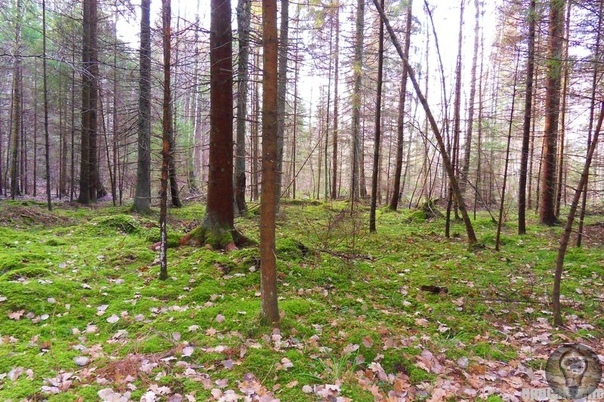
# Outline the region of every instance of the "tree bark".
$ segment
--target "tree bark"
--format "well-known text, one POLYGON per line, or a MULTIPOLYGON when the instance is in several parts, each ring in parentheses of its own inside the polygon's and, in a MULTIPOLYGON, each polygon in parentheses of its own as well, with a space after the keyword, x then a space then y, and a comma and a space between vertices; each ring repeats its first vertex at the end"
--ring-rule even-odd
POLYGON ((21 196, 19 161, 21 140, 22 122, 22 67, 21 44, 21 36, 22 4, 21 0, 17 0, 16 6, 17 10, 15 33, 15 54, 13 68, 13 86, 12 109, 12 150, 10 174, 11 180, 11 198, 14 200, 16 196, 21 196))
POLYGON ((556 169, 556 165, 560 104, 561 75, 563 59, 563 39, 565 17, 564 13, 566 0, 550 0, 550 23, 548 45, 548 70, 546 82, 544 137, 544 146, 543 163, 541 171, 541 182, 539 206, 540 223, 550 226, 557 224, 558 220, 555 213, 556 169))
POLYGON ((137 177, 134 204, 133 208, 137 212, 146 214, 150 212, 151 192, 151 151, 150 147, 151 131, 151 41, 150 18, 150 10, 151 0, 141 0, 140 48, 139 53, 139 64, 140 62, 139 81, 138 120, 137 177))
POLYGON ((275 244, 275 219, 279 194, 277 193, 278 169, 278 74, 277 67, 278 51, 277 28, 277 13, 276 0, 263 0, 263 70, 262 157, 262 175, 260 237, 262 318, 265 323, 271 325, 278 325, 280 319, 278 307, 275 244))
MULTIPOLYGON (((380 167, 381 126, 382 91, 383 70, 384 48, 384 24, 380 18, 379 24, 378 51, 378 64, 376 90, 375 117, 374 152, 373 158, 372 181, 371 199, 369 225, 370 232, 376 232, 376 214, 378 191, 378 183, 380 167)), ((384 0, 380 0, 382 9, 384 6, 384 0)))
POLYGON ((82 118, 80 188, 79 203, 86 204, 94 202, 100 197, 104 196, 106 192, 100 180, 98 157, 98 129, 97 116, 99 65, 98 60, 97 30, 98 20, 97 0, 83 0, 83 42, 82 61, 83 65, 82 74, 82 118))
POLYGON ((361 148, 360 116, 361 106, 361 91, 362 79, 363 57, 364 28, 365 0, 357 0, 356 28, 354 49, 353 68, 353 82, 352 105, 352 145, 352 154, 351 167, 352 171, 351 178, 350 195, 351 205, 360 198, 360 180, 361 148))
POLYGON ((280 31, 278 46, 278 112, 277 157, 277 192, 278 196, 277 203, 277 209, 279 209, 279 200, 281 193, 283 173, 283 153, 285 133, 286 102, 287 100, 287 81, 288 55, 289 15, 289 0, 281 0, 280 31))
POLYGON ((210 60, 211 88, 209 166, 208 193, 204 225, 211 229, 216 228, 225 229, 229 231, 234 228, 233 191, 233 95, 232 80, 233 76, 232 53, 231 6, 230 0, 211 0, 210 60))
POLYGON ((171 92, 171 62, 171 0, 162 0, 162 20, 163 30, 162 34, 163 48, 163 68, 164 76, 162 130, 162 159, 161 172, 160 195, 160 272, 159 279, 164 280, 168 278, 167 263, 167 193, 169 170, 170 148, 170 138, 173 127, 172 123, 171 92))
POLYGON ((237 89, 237 116, 236 139, 235 180, 235 199, 239 214, 243 214, 247 209, 245 198, 246 184, 246 152, 245 148, 246 132, 248 83, 249 79, 249 70, 248 66, 249 60, 250 32, 251 8, 251 0, 239 0, 237 8, 237 19, 239 35, 239 52, 237 72, 238 76, 237 89))
POLYGON ((526 234, 527 182, 529 153, 530 149, 532 107, 533 97, 533 85, 535 58, 535 42, 536 12, 536 0, 531 0, 528 16, 528 45, 525 98, 524 105, 523 132, 522 141, 520 171, 519 181, 518 216, 518 234, 526 234))
MULTIPOLYGON (((397 126, 397 141, 396 166, 394 176, 394 181, 391 200, 388 208, 394 211, 397 210, 401 193, 401 179, 403 164, 404 137, 405 110, 407 90, 406 90, 408 74, 406 68, 403 68, 401 82, 401 87, 399 97, 398 119, 397 126)), ((412 0, 407 3, 406 23, 405 32, 404 54, 409 54, 411 39, 412 15, 412 0)))
POLYGON ((339 135, 338 131, 339 121, 339 95, 338 91, 339 75, 339 52, 340 30, 340 25, 339 21, 340 9, 339 3, 336 3, 334 13, 335 36, 334 55, 334 98, 333 121, 332 146, 332 160, 331 183, 331 199, 334 200, 338 198, 338 151, 339 135))

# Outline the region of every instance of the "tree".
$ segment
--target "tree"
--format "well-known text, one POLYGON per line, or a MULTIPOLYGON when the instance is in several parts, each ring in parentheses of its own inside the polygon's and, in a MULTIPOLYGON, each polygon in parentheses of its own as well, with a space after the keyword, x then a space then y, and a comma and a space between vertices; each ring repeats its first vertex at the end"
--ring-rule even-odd
POLYGON ((151 189, 151 151, 150 147, 151 133, 151 41, 150 18, 150 10, 151 0, 141 0, 141 16, 139 61, 140 65, 138 115, 138 148, 137 169, 136 190, 133 209, 137 212, 142 213, 150 213, 151 189))
POLYGON ((249 68, 250 29, 251 17, 251 0, 239 0, 237 8, 237 19, 239 35, 237 95, 237 116, 236 139, 235 180, 235 202, 239 213, 244 213, 247 209, 245 200, 246 180, 245 169, 246 171, 246 151, 245 147, 248 94, 249 68))
POLYGON ((364 27, 364 14, 365 0, 357 0, 357 8, 355 28, 354 56, 353 61, 353 82, 352 105, 352 145, 352 155, 351 166, 352 172, 351 176, 350 197, 352 206, 360 197, 360 177, 361 173, 360 166, 362 158, 360 123, 361 113, 361 91, 362 79, 363 57, 364 27))
POLYGON ((234 197, 233 178, 233 77, 232 54, 231 0, 211 0, 210 42, 210 131, 208 188, 205 217, 201 225, 184 237, 181 242, 191 242, 202 245, 206 244, 216 248, 234 249, 238 245, 244 244, 249 241, 234 229, 234 214, 233 201, 234 197))
MULTIPOLYGON (((376 100, 375 107, 375 127, 373 164, 371 202, 370 211, 369 228, 370 232, 376 232, 376 215, 378 188, 378 182, 380 166, 381 127, 382 90, 384 54, 384 23, 380 18, 379 23, 378 52, 378 60, 376 100)), ((380 6, 384 8, 384 0, 380 0, 381 2, 380 6)))
POLYGON ((378 0, 372 0, 379 13, 399 56, 403 62, 404 68, 408 70, 408 74, 417 96, 426 114, 428 122, 436 138, 438 150, 440 151, 443 164, 450 183, 450 187, 455 200, 458 203, 459 211, 461 215, 466 229, 468 245, 472 247, 478 242, 464 202, 453 167, 439 128, 437 123, 426 99, 420 88, 413 69, 409 63, 407 56, 403 51, 394 30, 391 25, 383 9, 378 2, 378 0))
MULTIPOLYGON (((51 175, 50 166, 50 143, 49 126, 48 95, 47 57, 46 59, 47 49, 47 38, 46 15, 46 1, 42 0, 42 18, 43 40, 43 92, 44 114, 44 127, 45 149, 46 185, 47 205, 49 211, 52 210, 51 195, 51 184, 50 179, 51 175)), ((36 181, 34 178, 34 193, 36 186, 36 181)))
POLYGON ((13 200, 17 196, 21 195, 20 174, 19 166, 22 125, 22 105, 23 99, 22 76, 23 72, 21 50, 21 35, 22 5, 21 0, 17 0, 17 15, 15 29, 15 54, 13 68, 12 126, 12 152, 10 173, 11 179, 11 197, 13 200))
POLYGON ((263 86, 262 141, 262 173, 260 239, 262 316, 264 322, 276 326, 280 320, 278 306, 275 243, 275 221, 278 199, 279 195, 277 191, 278 171, 278 85, 278 68, 277 11, 276 0, 263 0, 263 86))
POLYGON ((289 45, 288 41, 289 31, 289 0, 281 0, 280 31, 278 53, 278 113, 277 117, 278 121, 277 150, 277 193, 280 197, 283 177, 282 171, 285 130, 287 91, 288 50, 289 45))
POLYGON ((533 84, 535 60, 535 42, 536 12, 536 0, 531 0, 529 11, 527 16, 528 22, 528 44, 527 63, 525 92, 524 111, 523 128, 520 169, 519 182, 518 209, 518 234, 526 234, 526 199, 527 187, 528 165, 530 141, 532 108, 533 94, 533 84))
POLYGON ((104 196, 106 192, 100 180, 97 139, 98 139, 97 122, 98 83, 99 71, 97 37, 97 27, 98 19, 97 0, 83 0, 83 38, 82 61, 82 109, 81 113, 82 123, 81 143, 80 192, 78 202, 84 204, 94 202, 100 197, 104 196))
POLYGON ((541 175, 540 198, 539 213, 540 223, 551 226, 559 222, 555 214, 556 170, 556 164, 560 103, 560 96, 564 43, 563 39, 565 15, 565 8, 566 0, 550 0, 550 22, 548 44, 548 58, 546 83, 544 136, 543 161, 541 175))
POLYGON ((559 326, 563 326, 563 321, 561 311, 561 283, 565 257, 572 230, 573 225, 578 205, 580 201, 581 195, 584 190, 588 180, 589 172, 593 157, 597 147, 598 139, 604 118, 604 102, 601 102, 600 112, 597 124, 593 135, 593 139, 589 146, 586 158, 579 182, 575 191, 565 226, 564 232, 560 240, 560 244, 556 261, 556 266, 554 274, 554 282, 552 298, 553 306, 554 325, 559 326))
MULTIPOLYGON (((401 189, 401 179, 403 163, 403 149, 405 114, 405 109, 407 90, 406 90, 408 74, 407 69, 403 68, 401 80, 401 85, 399 97, 399 104, 397 128, 397 143, 396 166, 394 176, 394 182, 391 200, 389 206, 390 209, 396 211, 398 207, 401 189)), ((412 0, 409 0, 407 4, 407 8, 405 34, 404 53, 408 55, 411 41, 412 13, 412 0)))
POLYGON ((332 148, 331 195, 331 199, 334 200, 338 197, 338 150, 339 134, 338 130, 339 122, 339 94, 338 90, 339 78, 339 58, 340 24, 339 20, 340 10, 339 2, 337 2, 333 8, 334 10, 335 39, 334 52, 334 98, 333 121, 332 148))
POLYGON ((173 130, 171 105, 172 101, 171 88, 171 0, 162 0, 162 18, 163 64, 164 76, 163 99, 162 144, 162 159, 160 193, 160 272, 159 279, 164 280, 168 278, 167 265, 167 192, 169 171, 170 151, 170 139, 173 130))

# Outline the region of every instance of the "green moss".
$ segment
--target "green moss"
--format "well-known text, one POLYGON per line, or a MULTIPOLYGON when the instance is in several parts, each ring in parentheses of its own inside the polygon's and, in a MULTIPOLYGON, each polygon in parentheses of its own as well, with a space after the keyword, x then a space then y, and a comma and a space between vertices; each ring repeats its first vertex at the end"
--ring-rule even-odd
POLYGON ((24 268, 13 269, 5 273, 0 276, 0 281, 12 281, 21 279, 38 278, 52 275, 51 271, 47 269, 38 267, 28 267, 24 268))

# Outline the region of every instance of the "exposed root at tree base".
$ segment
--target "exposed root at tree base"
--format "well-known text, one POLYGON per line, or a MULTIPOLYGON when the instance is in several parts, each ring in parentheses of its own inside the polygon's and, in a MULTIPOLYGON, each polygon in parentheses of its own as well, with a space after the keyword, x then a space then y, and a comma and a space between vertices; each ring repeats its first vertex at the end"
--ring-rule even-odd
POLYGON ((245 236, 235 229, 226 228, 219 226, 208 226, 202 224, 194 229, 179 240, 179 245, 186 245, 204 247, 215 249, 222 249, 228 251, 234 250, 243 247, 255 245, 255 242, 245 236))

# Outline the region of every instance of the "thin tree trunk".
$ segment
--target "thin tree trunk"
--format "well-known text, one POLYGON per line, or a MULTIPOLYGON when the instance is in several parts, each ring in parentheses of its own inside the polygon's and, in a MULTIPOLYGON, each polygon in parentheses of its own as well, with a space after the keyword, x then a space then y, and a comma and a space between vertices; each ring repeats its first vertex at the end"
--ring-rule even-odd
MULTIPOLYGON (((597 84, 599 79, 600 70, 598 61, 600 57, 601 42, 602 36, 602 29, 604 5, 604 0, 600 0, 599 9, 599 16, 596 37, 596 42, 593 57, 593 67, 592 84, 590 98, 589 125, 588 132, 587 145, 588 151, 591 145, 594 117, 595 113, 596 95, 597 84)), ((576 244, 576 247, 581 247, 582 244, 584 221, 586 210, 588 182, 589 177, 587 177, 584 190, 582 195, 578 229, 576 244)))
POLYGON ((162 159, 161 172, 160 195, 160 271, 159 280, 165 280, 168 278, 167 255, 167 192, 169 172, 170 146, 169 140, 173 127, 172 123, 171 92, 171 79, 170 75, 171 63, 171 0, 162 0, 162 16, 163 68, 164 77, 163 96, 162 142, 162 159))
MULTIPOLYGON (((406 91, 408 73, 406 68, 403 68, 401 82, 401 86, 399 100, 397 134, 397 142, 396 169, 394 175, 394 183, 392 193, 392 197, 389 206, 390 209, 396 211, 398 207, 399 199, 401 192, 401 179, 403 163, 404 134, 405 110, 407 90, 406 91)), ((405 34, 404 53, 408 55, 411 41, 412 13, 412 0, 408 1, 407 8, 405 34)))
POLYGON ((470 85, 471 86, 470 91, 468 111, 468 119, 464 144, 464 152, 463 163, 461 169, 461 183, 460 183, 462 194, 464 194, 466 189, 466 185, 469 180, 469 174, 472 144, 473 129, 476 88, 477 85, 476 80, 479 46, 480 18, 480 11, 481 3, 479 0, 475 0, 475 15, 474 38, 471 72, 470 85))
POLYGON ((361 91, 362 77, 363 55, 364 23, 364 16, 365 0, 357 0, 356 27, 353 64, 353 83, 352 106, 352 120, 351 124, 352 136, 352 158, 351 162, 352 166, 350 193, 351 207, 354 208, 354 203, 360 199, 360 167, 361 159, 360 155, 361 151, 360 117, 361 103, 361 91))
POLYGON ((563 324, 560 299, 561 295, 561 283, 565 257, 568 246, 577 209, 582 193, 587 183, 591 164, 598 143, 598 139, 604 118, 604 102, 601 102, 601 108, 600 113, 592 141, 588 150, 587 155, 580 180, 574 194, 564 232, 561 238, 556 261, 556 266, 554 276, 553 294, 552 295, 554 322, 554 326, 562 326, 563 324))
POLYGON ((239 35, 239 52, 237 72, 238 77, 237 88, 237 112, 236 141, 235 178, 235 200, 239 213, 242 214, 247 210, 245 199, 246 181, 245 169, 246 171, 246 153, 245 149, 246 131, 248 86, 249 76, 249 70, 248 66, 249 60, 250 34, 251 8, 251 0, 239 0, 237 8, 237 20, 239 35))
POLYGON ((565 175, 565 143, 566 121, 566 110, 570 68, 568 61, 569 48, 570 44, 570 24, 571 2, 567 2, 566 15, 564 41, 564 65, 563 69, 561 103, 559 141, 560 145, 558 153, 558 162, 557 183, 554 212, 556 216, 559 216, 562 198, 563 187, 565 175))
POLYGON ((287 80, 288 58, 288 49, 289 45, 288 41, 289 29, 289 0, 281 0, 280 31, 278 46, 278 110, 277 157, 277 193, 278 195, 276 209, 279 210, 279 201, 281 192, 283 176, 283 153, 285 133, 285 120, 287 96, 287 80))
POLYGON ((15 53, 13 69, 12 125, 12 153, 10 169, 11 185, 11 198, 14 200, 16 196, 21 196, 19 162, 22 126, 22 67, 21 44, 21 33, 22 5, 21 0, 17 0, 17 11, 15 33, 15 53))
POLYGON ((495 250, 499 251, 501 231, 502 229, 504 217, 505 197, 507 187, 508 171, 510 155, 510 148, 512 135, 514 114, 515 110, 516 93, 517 81, 518 77, 519 53, 518 53, 516 61, 516 66, 514 74, 514 79, 512 97, 512 101, 509 120, 505 159, 500 205, 495 246, 495 250))
MULTIPOLYGON (((51 183, 50 178, 51 174, 50 169, 50 147, 49 124, 48 101, 47 62, 46 58, 47 50, 47 40, 46 17, 46 1, 42 0, 42 24, 43 34, 42 32, 43 40, 43 82, 44 104, 44 126, 45 148, 46 187, 47 205, 49 211, 52 211, 51 195, 51 183)), ((34 178, 34 188, 36 188, 36 182, 34 178)))
POLYGON ((339 17, 340 13, 340 8, 339 3, 336 3, 334 13, 335 37, 334 62, 334 96, 333 123, 332 146, 331 198, 333 200, 337 199, 338 195, 338 165, 339 161, 338 156, 339 134, 338 132, 339 120, 339 94, 338 90, 339 82, 339 53, 340 31, 340 21, 339 17))
POLYGON ((535 59, 535 45, 536 9, 536 0, 531 0, 529 12, 527 17, 529 26, 528 37, 528 45, 525 98, 524 107, 523 132, 520 169, 519 185, 518 214, 518 234, 526 234, 526 211, 527 205, 526 201, 527 189, 527 182, 530 140, 533 93, 533 83, 535 59))
POLYGON ((409 78, 422 105, 426 114, 431 127, 436 137, 438 148, 441 154, 443 164, 449 177, 451 188, 466 228, 466 232, 468 237, 468 243, 470 247, 477 243, 477 239, 466 209, 462 194, 461 194, 454 170, 437 123, 415 77, 415 73, 410 64, 398 41, 398 39, 383 10, 377 0, 373 0, 374 4, 378 10, 383 21, 390 35, 392 41, 409 74, 409 78))
MULTIPOLYGON (((378 191, 378 182, 380 166, 381 127, 382 88, 383 72, 384 46, 384 25, 381 18, 379 22, 378 55, 378 64, 376 90, 375 117, 374 151, 373 160, 372 183, 369 228, 370 232, 376 232, 376 214, 378 191)), ((380 0, 380 6, 384 8, 384 0, 380 0)))

